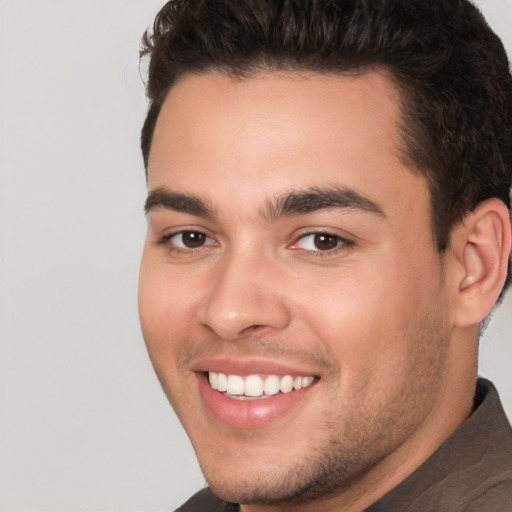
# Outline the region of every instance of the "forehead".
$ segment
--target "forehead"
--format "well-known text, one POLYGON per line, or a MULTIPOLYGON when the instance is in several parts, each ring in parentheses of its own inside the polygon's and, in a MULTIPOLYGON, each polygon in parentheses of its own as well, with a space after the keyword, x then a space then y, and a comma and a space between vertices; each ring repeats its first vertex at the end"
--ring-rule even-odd
POLYGON ((261 202, 292 189, 323 186, 343 186, 374 197, 414 195, 409 186, 427 188, 423 179, 409 169, 402 159, 400 94, 392 81, 381 72, 370 72, 356 76, 332 75, 266 74, 240 80, 218 73, 187 75, 171 89, 164 103, 156 125, 148 168, 150 190, 165 187, 206 197, 213 203, 230 204, 239 199, 242 208, 255 201, 261 202))

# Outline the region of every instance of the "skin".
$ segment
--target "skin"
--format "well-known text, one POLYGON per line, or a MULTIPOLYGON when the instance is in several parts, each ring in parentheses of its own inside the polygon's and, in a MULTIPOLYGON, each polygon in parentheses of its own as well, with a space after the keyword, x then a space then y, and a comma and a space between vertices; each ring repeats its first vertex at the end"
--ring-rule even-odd
POLYGON ((148 211, 149 228, 140 273, 140 315, 147 348, 165 392, 192 441, 207 481, 219 497, 242 504, 242 510, 357 511, 365 508, 411 474, 470 414, 476 374, 477 326, 457 324, 458 299, 464 274, 456 244, 442 255, 437 250, 432 236, 429 193, 425 179, 406 164, 401 152, 399 95, 392 82, 379 72, 354 77, 274 74, 238 80, 215 73, 185 76, 168 94, 157 122, 149 163, 149 193, 165 190, 199 197, 210 212, 186 213, 157 201, 148 211), (290 412, 260 428, 246 429, 227 426, 213 417, 202 401, 195 369, 204 358, 269 361, 287 365, 317 377, 315 384, 290 412), (372 202, 381 211, 333 206, 313 211, 272 216, 267 205, 295 191, 351 189, 372 202), (320 251, 309 233, 327 233, 335 237, 334 249, 320 251), (183 247, 183 230, 207 235, 196 248, 183 247))

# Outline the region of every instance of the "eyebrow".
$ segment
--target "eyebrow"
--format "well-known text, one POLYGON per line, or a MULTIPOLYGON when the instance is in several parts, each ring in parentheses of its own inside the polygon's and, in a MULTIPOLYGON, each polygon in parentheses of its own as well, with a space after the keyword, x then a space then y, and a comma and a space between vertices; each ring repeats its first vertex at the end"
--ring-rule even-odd
POLYGON ((170 190, 164 187, 159 187, 149 193, 145 203, 144 210, 146 214, 157 209, 165 209, 205 218, 213 218, 217 216, 211 206, 203 199, 194 195, 181 193, 170 190))
POLYGON ((271 222, 283 217, 308 214, 321 210, 339 208, 358 211, 368 213, 385 218, 385 213, 380 205, 355 190, 350 188, 333 186, 328 188, 319 188, 315 187, 297 191, 281 195, 276 199, 267 203, 265 207, 260 213, 264 219, 271 222))
MULTIPOLYGON (((380 205, 355 190, 350 188, 333 186, 328 188, 321 188, 313 187, 280 195, 274 200, 269 200, 260 212, 260 216, 268 222, 273 222, 282 217, 287 217, 297 215, 304 215, 326 209, 340 208, 368 213, 385 218, 384 212, 380 205)), ((144 209, 146 214, 157 209, 165 209, 211 219, 216 218, 216 213, 207 201, 197 196, 191 194, 175 192, 164 187, 159 187, 148 194, 144 209)))

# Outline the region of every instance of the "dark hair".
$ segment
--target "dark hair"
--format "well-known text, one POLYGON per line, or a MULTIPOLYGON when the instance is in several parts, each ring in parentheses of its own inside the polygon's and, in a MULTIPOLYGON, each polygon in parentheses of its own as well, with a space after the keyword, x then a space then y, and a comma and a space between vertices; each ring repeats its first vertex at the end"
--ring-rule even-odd
POLYGON ((168 90, 185 74, 215 70, 240 78, 262 71, 294 70, 341 74, 382 68, 401 90, 405 155, 411 165, 425 176, 429 184, 432 203, 433 232, 440 252, 447 248, 452 227, 483 200, 493 197, 501 199, 509 209, 512 166, 512 79, 505 50, 476 7, 466 0, 172 0, 161 9, 155 20, 153 28, 144 35, 141 56, 150 56, 147 90, 150 106, 142 131, 141 144, 146 170, 156 121, 168 90))

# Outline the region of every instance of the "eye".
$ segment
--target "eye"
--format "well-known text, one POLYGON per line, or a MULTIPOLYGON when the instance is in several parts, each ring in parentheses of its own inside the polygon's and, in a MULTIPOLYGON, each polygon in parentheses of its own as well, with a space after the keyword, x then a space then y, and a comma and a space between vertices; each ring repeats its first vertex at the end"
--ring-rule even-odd
POLYGON ((339 236, 328 233, 320 232, 316 233, 309 233, 300 237, 294 245, 294 248, 297 248, 309 251, 317 251, 323 252, 332 251, 339 248, 341 246, 350 246, 351 243, 339 236))
POLYGON ((161 243, 166 243, 166 242, 179 249, 197 249, 210 244, 214 241, 204 233, 198 231, 194 231, 182 231, 165 236, 161 243))

